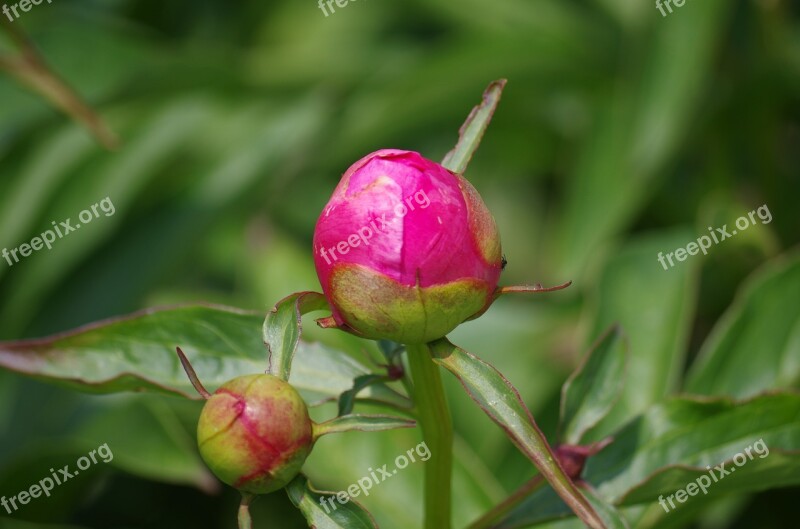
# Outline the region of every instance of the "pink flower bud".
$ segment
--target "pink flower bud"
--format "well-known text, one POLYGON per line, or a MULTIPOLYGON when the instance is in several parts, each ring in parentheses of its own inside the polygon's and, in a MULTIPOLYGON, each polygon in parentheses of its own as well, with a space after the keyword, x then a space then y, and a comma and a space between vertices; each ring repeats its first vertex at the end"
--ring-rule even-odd
POLYGON ((482 312, 491 303, 501 270, 502 256, 498 231, 494 220, 476 190, 467 180, 414 152, 397 150, 381 150, 366 156, 347 170, 317 222, 314 238, 315 265, 324 292, 333 309, 335 323, 371 339, 390 339, 404 343, 424 343, 444 336, 465 320, 482 312))
POLYGON ((208 399, 202 411, 198 425, 198 444, 202 458, 216 476, 224 482, 240 490, 256 494, 264 494, 284 487, 298 474, 313 445, 312 424, 304 401, 291 385, 272 375, 250 375, 236 378, 224 384, 208 399))

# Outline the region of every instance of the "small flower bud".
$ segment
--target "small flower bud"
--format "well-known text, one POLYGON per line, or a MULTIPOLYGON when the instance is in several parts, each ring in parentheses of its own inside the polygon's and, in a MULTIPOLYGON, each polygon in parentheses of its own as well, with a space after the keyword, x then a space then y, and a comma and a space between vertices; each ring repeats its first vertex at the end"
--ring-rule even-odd
POLYGON ((395 150, 382 150, 366 156, 347 170, 317 222, 314 238, 315 265, 324 292, 332 308, 335 322, 371 339, 389 339, 404 343, 425 343, 444 336, 465 320, 482 313, 492 301, 502 267, 500 239, 495 222, 476 190, 467 180, 414 152, 395 150))
POLYGON ((264 494, 284 487, 298 474, 313 445, 312 424, 305 404, 298 392, 289 384, 274 376, 261 374, 238 377, 222 385, 206 402, 198 422, 198 443, 201 456, 215 475, 224 482, 242 491, 257 494, 264 494))

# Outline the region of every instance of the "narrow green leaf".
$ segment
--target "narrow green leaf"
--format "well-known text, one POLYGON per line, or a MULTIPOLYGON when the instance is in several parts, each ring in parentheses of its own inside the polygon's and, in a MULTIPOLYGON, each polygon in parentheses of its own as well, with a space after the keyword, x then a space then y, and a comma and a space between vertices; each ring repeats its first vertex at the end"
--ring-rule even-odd
POLYGON ((442 162, 443 166, 456 173, 461 174, 465 172, 474 153, 479 146, 484 134, 488 127, 499 102, 504 88, 507 82, 504 78, 491 83, 484 92, 481 104, 474 108, 459 131, 459 139, 454 149, 447 153, 442 162))
POLYGON ((565 502, 573 508, 577 516, 592 528, 605 527, 598 515, 560 466, 547 441, 520 397, 518 392, 502 374, 490 365, 471 354, 455 346, 445 339, 430 343, 431 349, 435 362, 448 370, 457 377, 470 396, 492 420, 498 424, 517 448, 531 460, 565 502))
POLYGON ((285 380, 289 379, 292 361, 300 339, 302 324, 301 319, 303 314, 328 307, 326 298, 321 294, 314 292, 299 292, 286 297, 275 305, 266 316, 263 326, 263 336, 264 342, 268 349, 269 361, 268 372, 285 380))
MULTIPOLYGON (((96 393, 109 393, 147 390, 198 398, 175 353, 175 347, 180 346, 186 354, 204 385, 211 391, 236 376, 264 372, 266 365, 263 343, 258 329, 262 319, 262 314, 223 307, 195 305, 164 309, 151 309, 122 318, 103 321, 62 334, 40 339, 0 343, 0 367, 81 391, 96 393)), ((335 398, 352 387, 353 378, 369 374, 369 370, 346 354, 320 344, 300 341, 297 349, 298 365, 292 374, 290 381, 309 403, 335 398)), ((362 391, 360 397, 400 408, 410 408, 409 400, 384 384, 374 384, 362 391)))
POLYGON ((401 428, 411 428, 416 426, 416 421, 404 418, 380 415, 351 414, 337 417, 314 426, 314 434, 315 438, 334 433, 339 433, 356 430, 373 432, 401 428))
POLYGON ((591 349, 582 363, 562 387, 561 414, 562 441, 568 444, 579 445, 586 432, 606 416, 621 393, 625 382, 625 372, 628 356, 627 344, 619 326, 614 326, 605 333, 591 349))
POLYGON ((375 521, 366 509, 348 496, 348 501, 343 504, 337 501, 335 493, 315 490, 306 477, 301 474, 294 479, 286 488, 287 494, 294 505, 299 508, 310 526, 316 529, 377 529, 378 527, 375 521))
POLYGON ((755 273, 738 294, 737 299, 719 321, 700 351, 698 359, 693 366, 688 377, 687 390, 694 394, 717 395, 724 394, 739 398, 749 397, 765 390, 791 387, 800 380, 800 313, 797 309, 800 298, 800 253, 771 262, 755 273))

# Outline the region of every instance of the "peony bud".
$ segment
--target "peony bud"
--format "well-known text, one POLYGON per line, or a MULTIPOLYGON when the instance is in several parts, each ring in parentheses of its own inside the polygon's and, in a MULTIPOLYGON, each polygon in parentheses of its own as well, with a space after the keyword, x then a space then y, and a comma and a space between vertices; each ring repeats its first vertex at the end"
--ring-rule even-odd
POLYGON ((498 231, 494 220, 476 190, 467 180, 414 152, 397 150, 381 150, 366 156, 347 170, 317 222, 314 238, 315 265, 324 292, 333 310, 333 318, 337 324, 371 339, 389 339, 404 343, 425 343, 444 336, 465 320, 482 313, 492 301, 502 267, 502 255, 498 231))
POLYGON ((221 386, 207 401, 202 411, 198 425, 198 442, 201 456, 216 476, 224 482, 240 490, 256 494, 264 494, 284 487, 298 474, 313 445, 312 424, 304 401, 292 386, 276 377, 262 374, 238 377, 221 386))

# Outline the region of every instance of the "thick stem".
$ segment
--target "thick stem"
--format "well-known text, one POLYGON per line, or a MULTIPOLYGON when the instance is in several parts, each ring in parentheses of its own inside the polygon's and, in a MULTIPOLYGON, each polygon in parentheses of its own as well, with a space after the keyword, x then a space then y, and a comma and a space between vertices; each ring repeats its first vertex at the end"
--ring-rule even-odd
POLYGON ((451 487, 453 440, 452 422, 445 395, 439 368, 432 360, 428 345, 407 345, 409 365, 414 384, 414 400, 423 434, 423 439, 432 455, 425 465, 425 514, 424 529, 451 529, 451 487))

